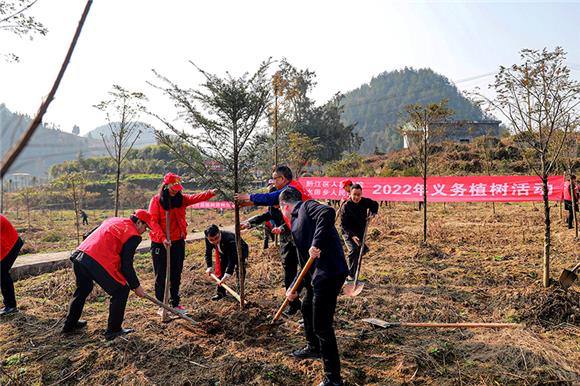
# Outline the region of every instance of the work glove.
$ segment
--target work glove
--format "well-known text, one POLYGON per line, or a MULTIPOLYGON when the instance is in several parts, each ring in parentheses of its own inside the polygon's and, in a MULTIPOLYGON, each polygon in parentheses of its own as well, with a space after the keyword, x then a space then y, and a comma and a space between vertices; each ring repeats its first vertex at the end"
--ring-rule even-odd
POLYGON ((212 267, 208 267, 206 270, 206 274, 209 276, 211 276, 212 272, 213 274, 213 269, 212 267))
POLYGON ((220 281, 219 285, 220 284, 221 286, 221 284, 226 282, 232 275, 231 275, 227 273, 225 273, 220 281))

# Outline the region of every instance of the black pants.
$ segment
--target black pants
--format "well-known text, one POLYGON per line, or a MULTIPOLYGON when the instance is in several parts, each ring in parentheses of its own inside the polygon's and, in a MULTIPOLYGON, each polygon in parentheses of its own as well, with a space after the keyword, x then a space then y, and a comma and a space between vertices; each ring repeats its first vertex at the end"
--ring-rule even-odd
MULTIPOLYGON (((226 290, 222 286, 216 285, 216 293, 222 296, 226 296, 226 290)), ((222 279, 225 273, 226 272, 221 272, 219 276, 217 274, 216 276, 218 279, 222 279)))
MULTIPOLYGON (((292 284, 297 274, 298 268, 298 256, 296 247, 290 239, 286 239, 285 237, 280 237, 280 254, 282 258, 282 262, 284 270, 284 281, 285 289, 288 289, 292 284)), ((289 304, 292 307, 297 307, 300 305, 300 301, 298 298, 289 304)))
MULTIPOLYGON (((352 239, 348 237, 344 237, 344 240, 347 247, 348 251, 347 259, 349 267, 349 276, 354 277, 356 273, 360 251, 360 246, 355 243, 352 239)), ((363 255, 367 253, 369 250, 368 246, 365 243, 363 255)))
MULTIPOLYGON (((80 318, 86 299, 93 289, 95 279, 89 270, 82 264, 77 262, 73 262, 73 268, 76 279, 76 288, 69 306, 69 310, 65 322, 65 326, 74 326, 80 318)), ((109 313, 107 331, 112 332, 121 331, 126 305, 130 290, 128 285, 123 286, 119 285, 115 290, 108 294, 111 296, 109 307, 109 313)))
MULTIPOLYGON (((574 214, 572 210, 572 201, 565 200, 564 202, 565 208, 568 212, 567 221, 566 219, 567 223, 569 229, 572 229, 574 226, 573 221, 574 223, 574 214)), ((575 209, 576 212, 578 212, 578 204, 576 204, 575 209)))
POLYGON ((7 308, 12 308, 16 307, 16 301, 14 288, 13 281, 10 274, 10 271, 24 243, 21 238, 18 238, 15 244, 9 252, 5 257, 0 263, 0 269, 1 273, 0 278, 0 285, 3 298, 4 306, 7 308))
MULTIPOLYGON (((180 305, 180 300, 179 291, 185 255, 185 240, 181 239, 176 241, 172 241, 170 252, 171 267, 170 268, 170 292, 171 304, 174 308, 180 305)), ((165 288, 166 268, 166 248, 161 243, 152 243, 151 248, 155 278, 155 294, 157 299, 163 302, 165 288)))
POLYGON ((324 366, 324 372, 328 379, 334 382, 341 382, 340 369, 340 361, 336 339, 333 325, 334 315, 338 296, 346 278, 346 274, 322 280, 316 283, 314 287, 311 284, 305 285, 307 291, 306 296, 302 303, 302 312, 304 320, 304 328, 307 341, 310 346, 316 349, 320 350, 324 366))

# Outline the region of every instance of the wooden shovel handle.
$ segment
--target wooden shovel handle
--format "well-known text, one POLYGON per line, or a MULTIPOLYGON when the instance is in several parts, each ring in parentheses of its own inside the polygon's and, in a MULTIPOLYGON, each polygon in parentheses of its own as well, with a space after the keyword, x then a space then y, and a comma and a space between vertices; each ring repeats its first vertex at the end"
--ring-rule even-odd
POLYGON ((145 293, 144 297, 157 305, 165 310, 170 312, 179 317, 193 324, 197 324, 199 323, 190 318, 185 315, 184 315, 175 309, 167 305, 153 297, 145 293))
MULTIPOLYGON (((230 287, 224 283, 222 283, 221 286, 222 287, 232 295, 237 301, 241 302, 240 296, 230 287)), ((212 279, 218 283, 220 282, 220 279, 212 273, 211 275, 210 275, 212 279)))
POLYGON ((577 269, 578 270, 580 267, 580 263, 576 264, 572 269, 571 272, 575 273, 577 269))
MULTIPOLYGON (((297 292, 298 289, 303 279, 308 272, 316 257, 311 256, 306 263, 303 268, 294 284, 291 288, 290 292, 297 292)), ((276 322, 280 317, 282 313, 288 304, 289 302, 287 296, 284 301, 274 317, 272 323, 276 322)))
POLYGON ((516 328, 521 326, 515 323, 421 323, 401 322, 394 325, 396 326, 409 327, 414 327, 437 328, 516 328))

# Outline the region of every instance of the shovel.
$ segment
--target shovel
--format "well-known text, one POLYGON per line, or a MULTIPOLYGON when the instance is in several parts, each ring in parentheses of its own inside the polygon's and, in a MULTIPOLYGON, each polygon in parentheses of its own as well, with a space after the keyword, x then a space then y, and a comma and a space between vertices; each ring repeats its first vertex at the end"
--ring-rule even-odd
POLYGON ((363 236, 361 241, 360 250, 354 281, 350 283, 346 283, 343 288, 344 294, 350 297, 354 297, 360 294, 364 287, 364 283, 359 283, 358 280, 359 275, 362 262, 362 258, 365 250, 365 243, 370 217, 367 211, 367 216, 363 236))
MULTIPOLYGON (((303 268, 294 284, 291 288, 290 292, 297 292, 302 281, 308 272, 316 257, 310 256, 303 268)), ((289 302, 287 296, 284 301, 280 307, 272 320, 271 324, 275 324, 282 314, 282 313, 287 306, 289 302)))
POLYGON ((515 323, 422 323, 400 322, 387 322, 380 319, 372 318, 362 319, 362 321, 378 326, 382 328, 405 327, 434 328, 516 328, 521 326, 515 323))
POLYGON ((197 322, 192 319, 181 313, 177 310, 167 305, 153 297, 147 294, 145 294, 145 298, 149 300, 165 310, 170 312, 182 319, 183 319, 195 325, 199 323, 197 322))
MULTIPOLYGON (((239 294, 237 293, 230 287, 224 283, 222 283, 221 286, 222 287, 234 297, 237 301, 241 303, 241 300, 239 294)), ((220 279, 212 273, 211 275, 210 275, 212 279, 218 283, 220 282, 220 279)), ((244 304, 247 304, 247 301, 244 301, 244 304)))
POLYGON ((568 289, 574 282, 577 278, 577 276, 576 272, 580 267, 580 263, 578 263, 572 270, 564 269, 559 278, 559 282, 564 289, 568 289))

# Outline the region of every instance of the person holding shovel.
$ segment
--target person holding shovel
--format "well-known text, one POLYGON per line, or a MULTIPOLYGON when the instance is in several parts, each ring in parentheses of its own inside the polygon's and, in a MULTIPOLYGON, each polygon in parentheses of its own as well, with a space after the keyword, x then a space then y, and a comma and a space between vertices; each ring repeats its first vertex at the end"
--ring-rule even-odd
MULTIPOLYGON (((206 201, 215 196, 216 189, 208 190, 198 194, 184 194, 180 176, 170 172, 165 175, 158 194, 152 197, 148 208, 152 218, 152 225, 150 234, 151 242, 151 251, 155 276, 155 296, 160 301, 164 302, 167 256, 167 248, 170 248, 170 291, 171 305, 176 309, 184 313, 188 312, 180 303, 179 292, 185 254, 185 240, 187 233, 186 208, 197 203, 206 201), (167 217, 169 211, 169 239, 166 235, 167 217)), ((159 308, 158 314, 163 315, 163 309, 159 308)))
POLYGON ((564 184, 562 194, 564 202, 564 208, 568 211, 567 222, 568 229, 571 229, 575 226, 573 225, 574 219, 574 211, 578 213, 578 200, 580 197, 580 190, 576 183, 576 176, 571 174, 569 180, 565 181, 564 184), (572 197, 572 192, 574 192, 574 197, 572 197))
MULTIPOLYGON (((235 200, 242 201, 242 205, 251 205, 275 207, 279 205, 279 197, 282 192, 287 189, 292 188, 299 192, 302 200, 304 201, 312 198, 299 182, 293 179, 293 173, 289 167, 281 165, 274 170, 272 177, 275 189, 273 192, 260 194, 239 194, 234 196, 235 200)), ((284 277, 285 289, 289 288, 297 273, 298 261, 298 255, 288 229, 285 224, 281 224, 272 229, 272 233, 282 235, 280 238, 280 251, 284 272, 284 277)), ((299 298, 290 303, 285 313, 288 317, 295 314, 302 308, 299 298)), ((242 225, 242 229, 247 229, 247 225, 242 225)), ((273 215, 277 216, 274 210, 273 215)))
MULTIPOLYGON (((285 219, 291 229, 291 233, 297 248, 301 266, 305 266, 310 257, 315 261, 311 266, 302 283, 307 292, 302 304, 302 312, 304 319, 304 328, 307 344, 304 348, 291 352, 293 357, 300 359, 321 357, 324 365, 325 378, 318 386, 338 386, 343 384, 340 373, 340 361, 333 323, 334 315, 338 296, 344 283, 348 270, 339 235, 335 227, 335 212, 333 208, 319 203, 313 200, 302 202, 301 193, 294 189, 285 189, 280 196, 280 208, 285 219)), ((292 292, 292 285, 286 294, 289 301, 293 301, 298 296, 296 292, 292 292)))
POLYGON ((142 240, 141 236, 151 225, 151 216, 146 210, 138 210, 128 218, 113 217, 106 220, 82 242, 70 258, 73 263, 73 268, 76 280, 76 288, 72 298, 62 331, 64 333, 72 333, 87 326, 87 321, 80 319, 86 299, 92 291, 95 282, 100 286, 111 296, 107 329, 104 334, 106 340, 112 340, 135 330, 122 327, 126 305, 130 289, 139 297, 145 297, 145 292, 141 286, 133 266, 133 260, 136 249, 142 240))
MULTIPOLYGON (((216 288, 216 293, 211 299, 215 301, 219 300, 226 296, 226 290, 220 285, 227 282, 234 272, 238 264, 237 244, 234 233, 220 230, 217 225, 212 224, 204 231, 206 248, 205 259, 207 267, 206 271, 207 275, 211 277, 212 273, 220 280, 216 288), (215 256, 215 269, 212 261, 212 256, 215 256)), ((249 254, 249 249, 244 240, 241 240, 243 260, 245 262, 249 254)))
POLYGON ((1 291, 3 298, 4 308, 0 309, 0 317, 12 314, 18 312, 14 288, 13 282, 10 271, 24 243, 18 234, 16 229, 4 215, 0 214, 0 272, 1 270, 0 283, 1 291))
MULTIPOLYGON (((357 269, 359 256, 361 251, 363 235, 367 220, 367 216, 373 217, 378 213, 379 203, 369 198, 362 197, 362 188, 360 184, 353 184, 350 191, 350 197, 341 208, 339 213, 340 221, 340 225, 344 241, 347 247, 348 251, 349 274, 347 280, 353 280, 357 269)), ((368 248, 365 243, 363 253, 364 254, 368 252, 368 248)))

